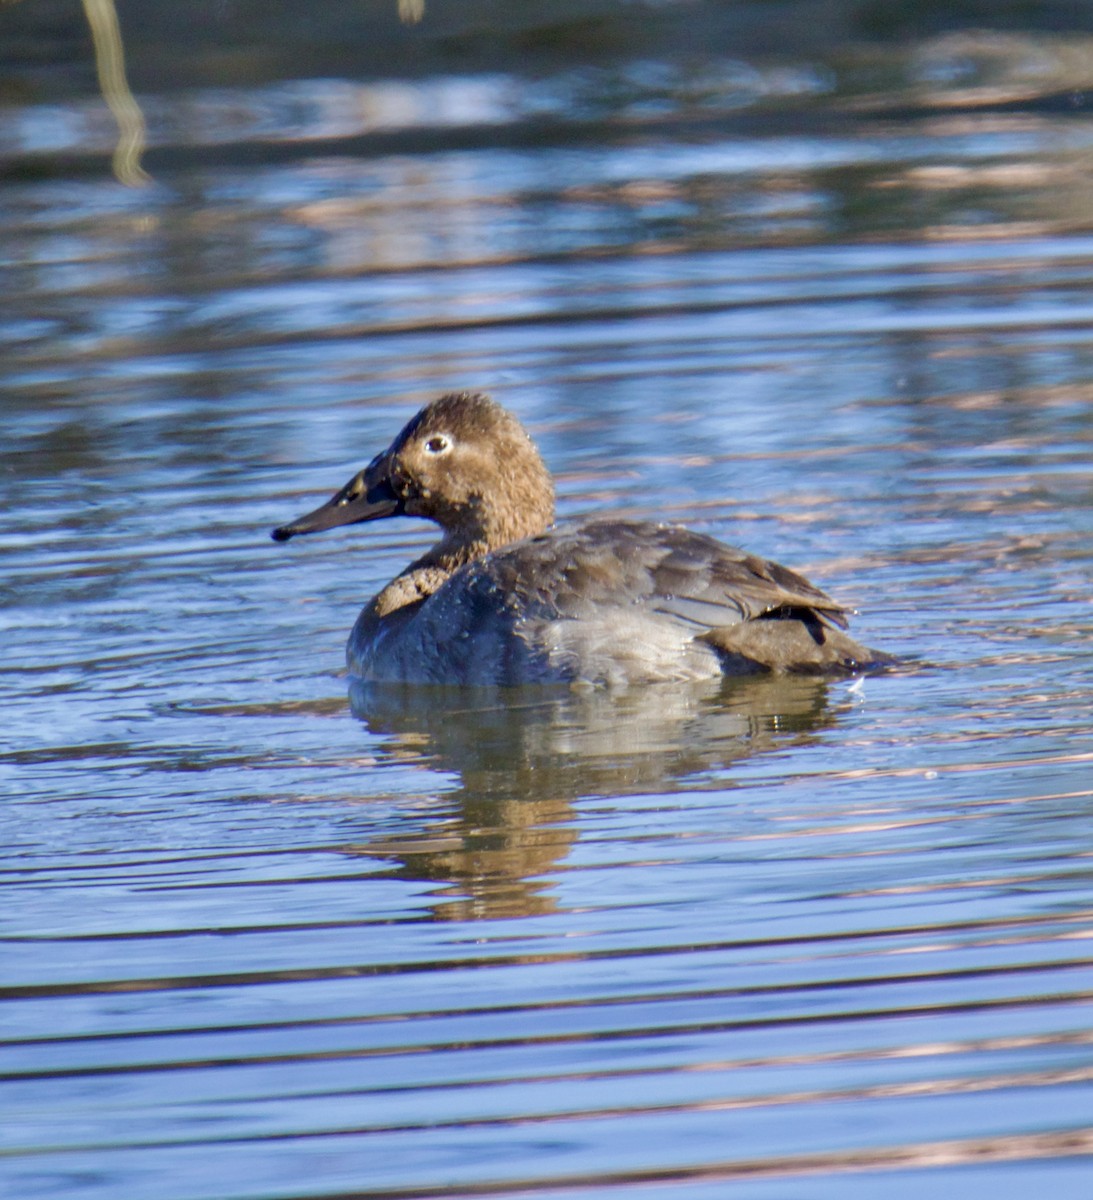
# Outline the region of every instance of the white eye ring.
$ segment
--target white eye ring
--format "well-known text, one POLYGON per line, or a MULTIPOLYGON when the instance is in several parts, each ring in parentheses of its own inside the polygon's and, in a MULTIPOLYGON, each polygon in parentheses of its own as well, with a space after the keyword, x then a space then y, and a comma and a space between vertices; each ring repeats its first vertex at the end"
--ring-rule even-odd
POLYGON ((427 439, 424 443, 424 449, 427 454, 434 456, 440 456, 449 452, 452 446, 452 441, 449 436, 442 434, 434 434, 427 439))

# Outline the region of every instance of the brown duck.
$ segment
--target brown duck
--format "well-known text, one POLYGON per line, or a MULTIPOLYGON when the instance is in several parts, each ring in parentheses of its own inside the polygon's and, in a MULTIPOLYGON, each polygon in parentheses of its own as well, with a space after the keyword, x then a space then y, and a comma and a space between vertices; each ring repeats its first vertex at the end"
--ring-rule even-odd
POLYGON ((346 648, 350 671, 367 681, 469 685, 565 684, 615 686, 775 671, 815 674, 853 674, 893 662, 889 656, 857 644, 846 633, 847 611, 806 579, 786 568, 677 525, 603 518, 554 526, 554 490, 550 474, 521 422, 485 394, 454 393, 430 403, 410 421, 389 446, 322 507, 272 532, 275 541, 351 523, 402 515, 426 518, 441 526, 441 540, 378 592, 359 615, 346 648))

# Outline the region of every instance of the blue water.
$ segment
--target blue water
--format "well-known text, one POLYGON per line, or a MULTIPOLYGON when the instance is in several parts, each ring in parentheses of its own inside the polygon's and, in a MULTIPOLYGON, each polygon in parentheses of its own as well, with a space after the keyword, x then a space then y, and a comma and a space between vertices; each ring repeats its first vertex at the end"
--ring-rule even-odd
POLYGON ((0 142, 2 493, 0 915, 0 1180, 11 1195, 143 1200, 496 1195, 811 1198, 1088 1195, 1093 1145, 1091 617, 1093 216, 1083 31, 929 32, 879 45, 840 28, 781 41, 726 53, 702 23, 735 20, 716 6, 608 14, 609 45, 542 29, 454 34, 432 0, 417 34, 378 12, 305 38, 278 13, 241 66, 193 27, 167 66, 155 6, 120 13, 130 78, 147 127, 144 188, 111 176, 116 129, 88 66, 30 23, 30 2, 0 12, 39 59, 0 53, 6 124, 0 142), (861 681, 760 680, 632 694, 349 697, 342 647, 357 610, 431 535, 408 520, 274 546, 267 532, 335 490, 429 397, 461 387, 490 390, 524 418, 556 473, 563 516, 603 512, 678 520, 798 568, 857 611, 855 634, 906 659, 904 671, 861 681), (385 37, 424 56, 413 72, 374 62, 385 37), (646 43, 645 19, 667 38, 658 56, 646 43))

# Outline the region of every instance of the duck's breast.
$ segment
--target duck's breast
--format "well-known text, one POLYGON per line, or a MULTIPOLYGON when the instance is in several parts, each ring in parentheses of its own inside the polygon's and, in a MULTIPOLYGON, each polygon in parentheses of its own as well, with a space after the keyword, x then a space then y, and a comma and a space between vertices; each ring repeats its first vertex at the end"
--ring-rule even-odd
POLYGON ((362 612, 351 634, 346 652, 350 671, 366 681, 479 686, 505 686, 526 683, 568 682, 571 676, 552 662, 542 639, 536 635, 541 624, 536 607, 527 604, 525 595, 503 589, 485 560, 457 570, 432 596, 377 619, 371 606, 362 612))

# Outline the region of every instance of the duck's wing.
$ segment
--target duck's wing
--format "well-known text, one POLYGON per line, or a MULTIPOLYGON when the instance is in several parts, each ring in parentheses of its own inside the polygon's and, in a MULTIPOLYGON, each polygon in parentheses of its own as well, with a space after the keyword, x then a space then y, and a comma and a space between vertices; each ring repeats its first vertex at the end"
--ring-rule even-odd
POLYGON ((579 618, 614 607, 640 606, 689 625, 697 638, 705 632, 761 618, 794 618, 846 628, 847 614, 832 598, 789 569, 685 528, 644 522, 598 521, 557 529, 492 555, 482 564, 499 592, 516 600, 525 615, 554 619, 579 618))

